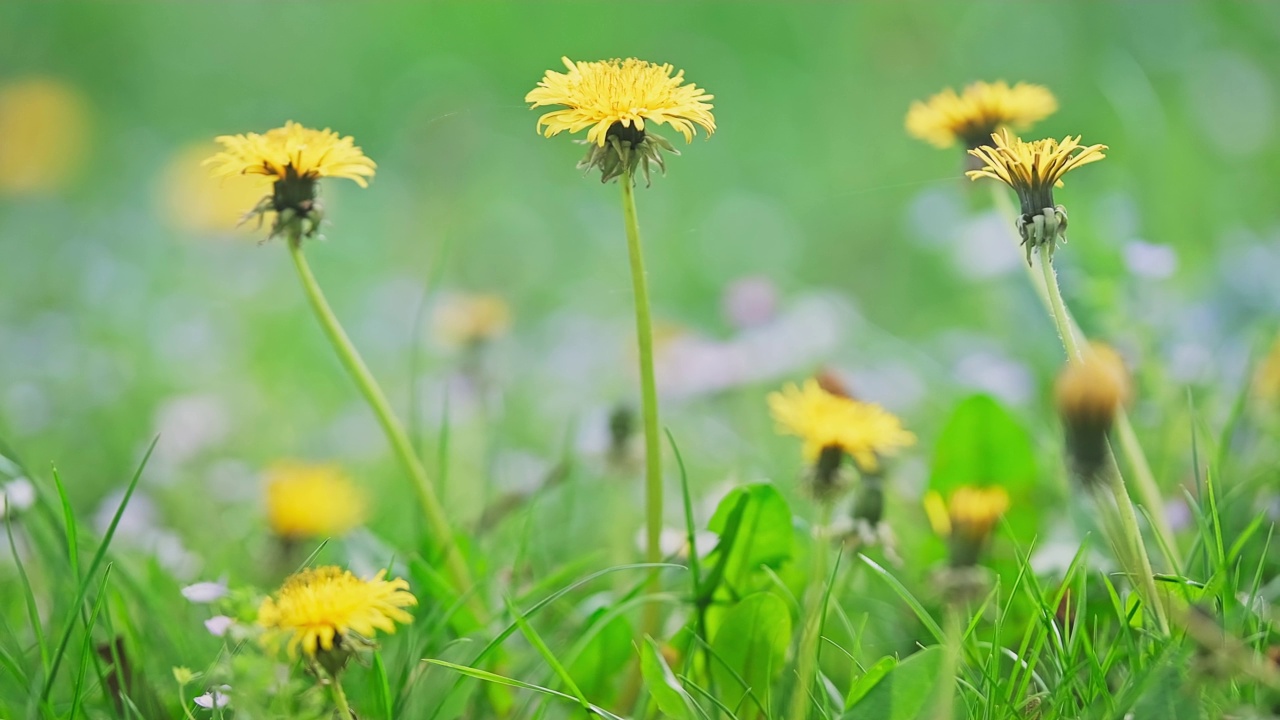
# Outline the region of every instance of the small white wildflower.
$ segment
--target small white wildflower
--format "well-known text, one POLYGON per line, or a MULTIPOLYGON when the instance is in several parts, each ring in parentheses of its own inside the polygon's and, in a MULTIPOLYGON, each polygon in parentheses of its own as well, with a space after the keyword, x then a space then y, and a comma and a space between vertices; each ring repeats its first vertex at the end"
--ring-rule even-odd
POLYGON ((204 694, 193 699, 193 702, 200 707, 208 709, 214 709, 226 707, 231 701, 226 693, 232 689, 227 685, 221 685, 204 694))
POLYGON ((199 582, 182 588, 181 592, 184 598, 194 603, 208 604, 216 601, 224 597, 229 593, 225 579, 214 582, 199 582))
POLYGON ((205 628, 213 635, 217 637, 222 637, 235 622, 233 618, 223 615, 217 615, 204 621, 205 628))

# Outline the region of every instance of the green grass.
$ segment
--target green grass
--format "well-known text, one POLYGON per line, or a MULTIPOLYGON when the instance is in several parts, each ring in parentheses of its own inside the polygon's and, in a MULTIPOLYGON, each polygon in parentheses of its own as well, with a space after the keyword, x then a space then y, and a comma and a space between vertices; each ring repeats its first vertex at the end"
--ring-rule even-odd
MULTIPOLYGON (((433 3, 0 6, 0 89, 29 76, 57 78, 82 102, 87 135, 67 182, 48 194, 0 193, 0 489, 26 477, 35 500, 0 521, 0 718, 335 718, 331 694, 302 665, 262 649, 252 623, 261 599, 302 564, 333 564, 405 578, 419 602, 412 619, 342 671, 342 685, 359 718, 686 718, 693 720, 832 718, 1236 718, 1280 715, 1280 645, 1273 633, 1280 560, 1273 552, 1280 410, 1255 378, 1274 339, 1280 96, 1280 16, 1270 4, 763 3, 486 5, 433 3), (1113 521, 1068 475, 1050 388, 1063 356, 1053 324, 1020 271, 1021 252, 990 229, 1006 224, 984 191, 959 178, 959 158, 906 138, 901 121, 910 101, 978 78, 1046 83, 1063 106, 1036 131, 1109 144, 1108 159, 1072 175, 1057 199, 1070 209, 1070 242, 1055 253, 1064 299, 1087 335, 1115 343, 1131 362, 1137 399, 1128 412, 1166 507, 1149 507, 1134 491, 1131 449, 1116 444, 1172 632, 1164 634, 1112 550, 1113 521), (637 199, 658 336, 667 534, 697 545, 643 564, 643 471, 635 435, 610 447, 609 414, 638 418, 630 281, 617 191, 573 170, 580 148, 537 137, 523 95, 561 55, 669 60, 716 97, 717 134, 687 146, 637 199), (259 234, 184 230, 165 169, 184 147, 219 134, 276 126, 288 118, 354 135, 380 168, 369 190, 328 181, 325 241, 307 242, 307 258, 436 486, 476 588, 461 597, 391 452, 311 316, 279 242, 256 244, 259 234), (795 440, 774 434, 765 394, 828 367, 901 416, 920 443, 886 464, 884 521, 893 543, 826 543, 795 440), (340 463, 372 496, 369 522, 347 536, 281 544, 264 521, 261 470, 291 457, 340 463), (975 483, 1005 486, 1012 502, 972 573, 955 573, 921 506, 922 494, 975 483), (512 331, 470 355, 442 346, 430 329, 442 297, 456 291, 499 292, 514 309, 512 331), (745 329, 723 310, 727 289, 743 278, 764 279, 778 294, 772 324, 745 329), (753 349, 751 367, 663 355, 668 327, 700 347, 753 349), (1164 245, 1178 260, 1169 276, 1146 276, 1125 258, 1137 239, 1164 245), (230 594, 209 606, 184 599, 183 586, 225 578, 230 594), (202 709, 192 699, 225 684, 230 706, 202 709), (1150 519, 1177 520, 1170 554, 1150 519), (215 614, 239 621, 221 638, 203 626, 215 614), (812 607, 822 608, 816 643, 801 642, 812 607), (656 633, 640 634, 648 608, 661 617, 656 633)), ((834 514, 847 522, 858 478, 834 514)))

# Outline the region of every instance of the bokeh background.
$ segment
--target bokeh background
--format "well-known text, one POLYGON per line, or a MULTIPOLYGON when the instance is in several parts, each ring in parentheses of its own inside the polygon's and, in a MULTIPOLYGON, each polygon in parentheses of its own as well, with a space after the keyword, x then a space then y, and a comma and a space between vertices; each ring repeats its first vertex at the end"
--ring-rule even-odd
POLYGON ((626 536, 639 529, 638 485, 602 482, 592 463, 605 451, 610 410, 635 401, 631 295, 616 185, 603 186, 573 168, 582 151, 565 137, 541 139, 522 96, 561 58, 637 57, 673 64, 714 95, 718 133, 696 139, 638 199, 661 345, 664 420, 682 447, 699 498, 729 483, 773 478, 792 496, 799 463, 792 440, 773 436, 763 394, 823 366, 834 369, 863 397, 885 403, 922 437, 894 469, 899 518, 923 523, 918 502, 934 437, 956 399, 983 390, 1010 406, 1037 438, 1054 437, 1046 401, 1061 352, 986 190, 962 178, 960 150, 940 151, 905 136, 902 120, 910 101, 978 79, 1041 82, 1057 93, 1062 109, 1034 132, 1109 144, 1109 159, 1071 176, 1057 197, 1071 213, 1070 243, 1056 255, 1068 299, 1087 330, 1118 345, 1137 369, 1141 391, 1134 418, 1162 474, 1187 471, 1188 388, 1206 425, 1226 412, 1280 307, 1280 3, 528 3, 173 3, 0 4, 0 435, 11 454, 42 473, 56 466, 78 510, 105 525, 131 472, 156 433, 160 442, 118 539, 181 581, 254 578, 243 558, 265 546, 260 471, 284 457, 339 462, 375 492, 372 527, 387 537, 415 521, 382 436, 312 319, 282 245, 234 222, 261 190, 205 178, 214 135, 269 129, 290 119, 351 134, 380 167, 369 190, 335 180, 322 187, 330 224, 307 252, 339 315, 436 467, 447 467, 447 503, 465 529, 499 493, 538 485, 566 457, 582 469, 514 530, 549 568, 601 523, 626 536), (475 358, 450 346, 433 321, 458 293, 497 293, 511 306, 511 329, 475 358))

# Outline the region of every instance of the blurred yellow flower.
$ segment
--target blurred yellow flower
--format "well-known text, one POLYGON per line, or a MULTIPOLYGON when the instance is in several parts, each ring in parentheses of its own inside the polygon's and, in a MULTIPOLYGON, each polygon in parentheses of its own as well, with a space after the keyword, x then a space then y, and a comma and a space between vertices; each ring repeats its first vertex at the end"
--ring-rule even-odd
POLYGON ((1066 450, 1074 476, 1085 483, 1096 483, 1108 460, 1107 436, 1120 409, 1129 401, 1131 394, 1130 380, 1122 358, 1110 347, 1100 343, 1090 343, 1081 359, 1072 361, 1060 372, 1055 384, 1055 397, 1057 408, 1063 422, 1066 450))
POLYGON ((545 106, 565 106, 540 116, 537 126, 548 138, 567 130, 572 133, 589 128, 586 141, 604 147, 611 127, 617 125, 644 133, 646 120, 656 124, 668 124, 691 142, 698 124, 710 135, 716 129, 711 104, 705 102, 715 98, 692 84, 684 84, 683 69, 672 76, 673 66, 667 64, 659 65, 633 58, 593 62, 575 62, 564 56, 562 61, 568 69, 567 73, 548 71, 535 89, 527 94, 525 100, 534 108, 545 106))
POLYGON ((1020 83, 1010 86, 1004 81, 990 83, 979 81, 966 86, 959 95, 950 87, 924 101, 917 101, 912 104, 906 117, 906 129, 910 135, 942 148, 949 147, 961 140, 969 147, 977 147, 993 133, 1003 127, 1022 130, 1057 111, 1057 101, 1048 89, 1036 84, 1020 83))
POLYGON ((1253 385, 1255 395, 1265 402, 1273 404, 1280 400, 1280 337, 1273 343, 1265 358, 1260 362, 1254 374, 1253 385))
POLYGON ((36 77, 10 83, 0 88, 0 192, 8 194, 39 194, 61 190, 73 179, 85 160, 88 146, 88 121, 87 104, 81 94, 71 86, 55 79, 36 77))
POLYGON ((275 464, 268 469, 266 475, 267 519, 272 530, 281 537, 290 539, 341 536, 364 522, 367 514, 367 500, 365 495, 338 466, 327 464, 309 464, 290 461, 275 464))
POLYGON ((240 182, 222 182, 199 167, 200 162, 216 151, 216 147, 209 143, 194 143, 181 148, 169 161, 159 178, 156 190, 158 206, 174 227, 192 233, 228 233, 236 230, 245 216, 246 211, 271 192, 271 182, 268 177, 259 175, 250 176, 240 182))
POLYGON ((891 454, 902 448, 914 445, 915 435, 904 429, 899 418, 877 405, 835 395, 822 388, 817 380, 809 379, 800 387, 790 384, 768 396, 767 400, 779 433, 800 437, 803 441, 803 454, 807 462, 814 463, 825 448, 837 447, 852 456, 860 469, 866 472, 875 472, 879 466, 878 456, 891 454))
POLYGON ((924 506, 933 530, 940 536, 949 540, 952 567, 968 567, 976 564, 995 525, 1008 509, 1010 503, 1007 491, 1001 486, 988 486, 980 487, 967 485, 956 488, 945 503, 939 491, 929 491, 924 497, 924 506))
POLYGON ((212 173, 217 176, 256 174, 269 176, 279 180, 303 179, 310 180, 326 177, 351 179, 362 187, 367 187, 367 178, 374 176, 376 164, 364 155, 351 136, 343 137, 330 129, 320 130, 311 129, 289 120, 283 127, 270 130, 263 134, 253 133, 219 136, 214 139, 225 149, 204 161, 213 166, 212 173))
POLYGON ((511 323, 511 309, 502 297, 492 294, 454 294, 446 297, 435 307, 432 320, 433 331, 439 342, 450 347, 468 347, 501 337, 509 330, 511 323))
POLYGON ((258 612, 258 624, 264 629, 263 644, 275 648, 285 639, 290 657, 297 657, 300 651, 313 660, 318 653, 338 648, 346 650, 370 641, 378 630, 394 634, 396 623, 409 623, 412 618, 403 608, 418 604, 405 579, 383 580, 387 571, 381 571, 372 580, 361 580, 348 571, 332 566, 306 569, 288 578, 276 594, 263 601, 258 612))

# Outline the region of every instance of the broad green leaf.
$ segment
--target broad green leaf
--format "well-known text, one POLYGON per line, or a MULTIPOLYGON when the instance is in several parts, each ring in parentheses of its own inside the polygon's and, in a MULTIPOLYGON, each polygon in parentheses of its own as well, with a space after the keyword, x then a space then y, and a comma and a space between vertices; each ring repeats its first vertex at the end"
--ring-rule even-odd
POLYGON ((848 708, 840 720, 923 720, 930 717, 935 710, 938 684, 941 680, 954 682, 953 678, 944 679, 939 677, 944 661, 944 649, 939 646, 931 646, 910 656, 885 673, 873 686, 869 687, 863 696, 848 708))
POLYGON ((750 693, 757 708, 762 712, 768 712, 767 697, 772 680, 783 669, 792 631, 791 617, 785 602, 772 593, 760 592, 748 596, 726 612, 712 639, 712 676, 722 697, 730 700, 729 705, 736 705, 739 697, 750 693))
POLYGON ((720 542, 709 561, 711 566, 704 589, 698 594, 703 598, 709 598, 719 584, 729 587, 731 598, 753 591, 752 576, 763 566, 774 567, 791 557, 793 533, 790 509, 780 492, 771 483, 757 483, 736 488, 723 498, 708 525, 709 529, 720 536, 720 542))
POLYGON ((853 707, 885 677, 898 663, 897 657, 887 656, 882 658, 873 665, 859 678, 853 683, 847 695, 845 705, 847 707, 853 707))
POLYGON ((1009 492, 1012 508, 1005 518, 1017 538, 1026 539, 1033 537, 1038 525, 1038 504, 1033 496, 1037 490, 1037 465, 1031 436, 1016 418, 996 400, 986 395, 974 395, 962 401, 949 418, 936 444, 928 487, 945 497, 962 485, 1001 485, 1009 492))
POLYGON ((624 615, 616 614, 610 619, 604 619, 612 608, 602 607, 592 613, 587 623, 590 628, 600 622, 604 623, 586 645, 582 652, 568 665, 568 671, 588 697, 602 701, 616 677, 622 673, 632 656, 632 629, 624 615))
POLYGON ((691 708, 692 700, 673 673, 651 638, 646 638, 641 650, 641 670, 645 685, 664 717, 680 719, 692 717, 691 708))

